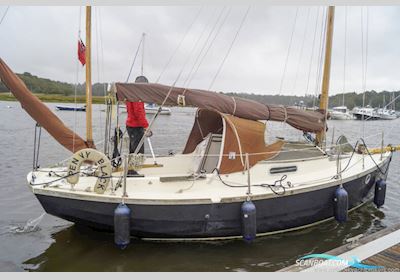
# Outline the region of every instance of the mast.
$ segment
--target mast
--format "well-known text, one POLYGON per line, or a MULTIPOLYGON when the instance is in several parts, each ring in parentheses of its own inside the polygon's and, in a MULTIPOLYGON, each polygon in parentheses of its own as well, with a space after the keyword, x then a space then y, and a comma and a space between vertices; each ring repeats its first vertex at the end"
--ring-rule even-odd
MULTIPOLYGON (((325 112, 325 120, 326 122, 328 110, 329 92, 330 73, 331 67, 332 43, 333 34, 334 18, 335 7, 330 5, 328 9, 327 20, 327 27, 325 49, 325 54, 322 85, 322 90, 320 98, 320 104, 319 109, 325 112)), ((322 146, 325 140, 326 135, 324 130, 317 134, 317 145, 322 146)))
POLYGON ((89 147, 93 146, 92 123, 92 93, 91 70, 91 6, 87 6, 86 9, 86 47, 85 51, 86 65, 86 139, 89 147))

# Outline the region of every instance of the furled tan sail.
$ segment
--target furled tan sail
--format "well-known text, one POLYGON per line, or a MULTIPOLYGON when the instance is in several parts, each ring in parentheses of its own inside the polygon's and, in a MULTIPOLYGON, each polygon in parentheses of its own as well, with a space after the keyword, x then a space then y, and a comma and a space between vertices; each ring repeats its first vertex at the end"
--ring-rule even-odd
POLYGON ((30 92, 24 83, 7 65, 0 57, 0 79, 18 100, 29 115, 64 147, 72 152, 74 152, 88 147, 87 143, 80 137, 66 126, 64 124, 53 112, 34 95, 30 92))
MULTIPOLYGON (((297 129, 304 131, 316 133, 324 130, 324 114, 319 111, 307 111, 291 107, 287 107, 276 105, 265 105, 255 101, 246 99, 228 96, 221 93, 196 89, 187 89, 175 87, 172 90, 165 104, 165 105, 170 106, 184 105, 219 111, 219 112, 233 115, 242 118, 252 120, 268 120, 285 122, 297 129)), ((148 103, 155 103, 160 105, 168 94, 171 87, 166 85, 156 84, 130 83, 116 83, 115 86, 118 101, 130 101, 135 102, 140 101, 148 103)))

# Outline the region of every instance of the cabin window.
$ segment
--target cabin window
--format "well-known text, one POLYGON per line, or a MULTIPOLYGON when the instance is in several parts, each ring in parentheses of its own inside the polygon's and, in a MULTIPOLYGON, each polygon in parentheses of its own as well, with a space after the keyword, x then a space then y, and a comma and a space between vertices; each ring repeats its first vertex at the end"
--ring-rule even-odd
POLYGON ((296 172, 297 170, 297 166, 284 166, 282 167, 275 167, 270 169, 270 174, 275 174, 291 172, 296 172))

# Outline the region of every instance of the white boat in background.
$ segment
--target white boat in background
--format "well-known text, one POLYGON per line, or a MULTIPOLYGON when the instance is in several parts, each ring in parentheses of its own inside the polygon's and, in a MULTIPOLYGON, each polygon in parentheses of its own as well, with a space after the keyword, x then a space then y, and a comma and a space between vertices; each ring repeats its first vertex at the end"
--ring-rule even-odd
MULTIPOLYGON (((159 108, 159 106, 158 106, 153 103, 154 104, 146 104, 145 107, 146 114, 156 114, 158 112, 159 108)), ((163 107, 161 110, 160 115, 171 115, 171 109, 166 107, 163 107)))
POLYGON ((354 116, 352 115, 347 107, 348 106, 340 106, 336 107, 333 107, 331 112, 330 113, 330 119, 333 120, 353 120, 354 118, 354 116))
POLYGON ((375 120, 380 119, 379 115, 377 114, 377 110, 368 105, 369 106, 363 107, 354 107, 352 111, 353 116, 358 120, 375 120))
POLYGON ((393 120, 397 118, 397 114, 396 113, 394 110, 390 110, 386 108, 380 108, 376 110, 377 115, 383 120, 393 120))
POLYGON ((352 112, 355 118, 359 120, 393 120, 397 118, 398 116, 394 110, 390 110, 386 108, 373 108, 370 106, 366 106, 368 107, 355 107, 352 112))
MULTIPOLYGON (((146 114, 156 114, 160 107, 154 104, 145 104, 145 108, 146 114)), ((171 115, 171 109, 167 107, 163 107, 159 115, 171 115)), ((120 105, 121 113, 127 113, 126 106, 124 105, 120 105)), ((103 111, 105 111, 104 109, 103 111)))

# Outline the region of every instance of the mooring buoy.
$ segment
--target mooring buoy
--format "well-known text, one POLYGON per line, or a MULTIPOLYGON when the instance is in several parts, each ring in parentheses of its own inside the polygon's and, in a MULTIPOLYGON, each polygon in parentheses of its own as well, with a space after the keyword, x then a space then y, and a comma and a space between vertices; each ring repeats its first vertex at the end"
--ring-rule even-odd
POLYGON ((125 204, 124 203, 120 203, 117 207, 114 212, 114 241, 117 246, 121 249, 124 249, 129 245, 130 241, 130 223, 131 211, 129 207, 125 204))
POLYGON ((256 207, 254 203, 250 200, 243 202, 241 209, 242 230, 242 234, 243 238, 246 242, 252 242, 256 237, 257 228, 256 217, 256 207))
POLYGON ((334 215, 336 220, 340 223, 346 222, 348 217, 348 194, 346 190, 341 186, 335 190, 334 199, 334 215))
POLYGON ((378 179, 375 185, 375 189, 374 200, 375 205, 379 208, 380 207, 384 204, 385 200, 386 192, 387 184, 386 186, 386 181, 382 179, 378 179))

